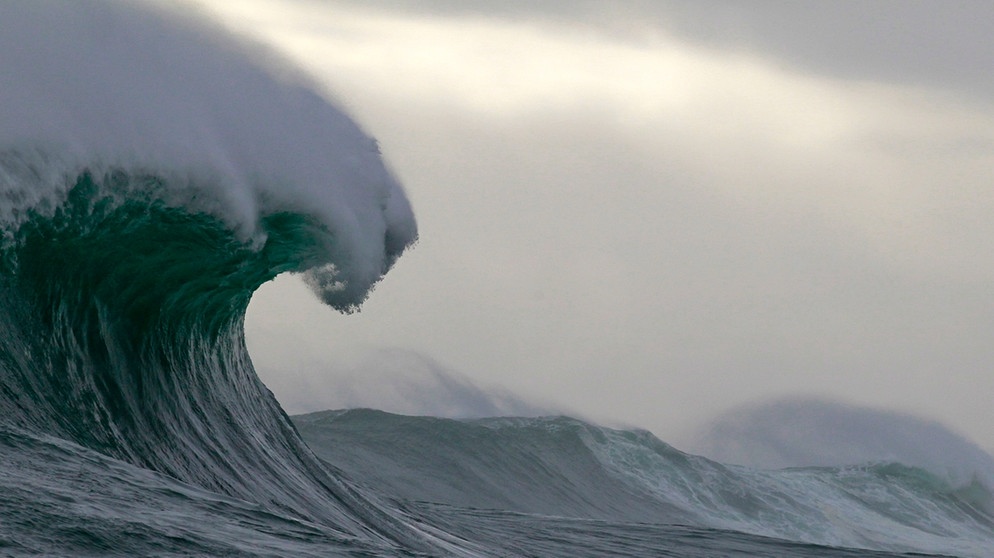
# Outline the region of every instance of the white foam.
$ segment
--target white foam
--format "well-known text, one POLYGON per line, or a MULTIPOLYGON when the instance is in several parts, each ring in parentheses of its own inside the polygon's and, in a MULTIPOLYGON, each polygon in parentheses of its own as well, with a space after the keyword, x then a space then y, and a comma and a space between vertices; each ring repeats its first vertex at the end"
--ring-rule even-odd
MULTIPOLYGON (((82 169, 114 166, 198 179, 186 181, 201 197, 199 209, 208 209, 245 234, 254 234, 261 213, 284 210, 313 213, 336 237, 336 281, 347 281, 352 297, 367 290, 417 234, 411 208, 399 184, 386 169, 372 139, 332 103, 315 91, 306 78, 274 55, 231 36, 198 15, 181 14, 178 7, 142 2, 80 0, 72 2, 6 2, 0 7, 0 153, 41 153, 68 174, 82 169)), ((0 178, 5 213, 43 198, 47 192, 10 192, 12 181, 0 178)))

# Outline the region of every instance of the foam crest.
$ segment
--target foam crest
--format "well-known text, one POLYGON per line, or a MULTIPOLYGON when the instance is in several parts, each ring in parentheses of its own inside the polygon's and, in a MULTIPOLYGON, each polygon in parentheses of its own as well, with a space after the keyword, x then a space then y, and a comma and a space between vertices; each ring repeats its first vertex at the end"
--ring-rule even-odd
POLYGON ((349 117, 317 92, 307 79, 276 56, 231 35, 200 18, 157 3, 83 0, 76 2, 24 2, 0 4, 0 108, 0 186, 5 187, 0 214, 8 222, 46 200, 57 200, 83 168, 98 174, 114 168, 166 176, 174 191, 164 193, 169 202, 218 216, 246 239, 260 235, 259 218, 267 214, 286 211, 312 215, 336 238, 327 262, 315 262, 312 283, 329 303, 346 296, 359 299, 417 236, 412 210, 402 190, 383 163, 375 143, 349 117), (38 169, 61 169, 63 180, 38 176, 38 169), (11 184, 25 184, 24 175, 34 175, 32 190, 10 188, 11 184), (326 286, 348 284, 345 295, 326 286))

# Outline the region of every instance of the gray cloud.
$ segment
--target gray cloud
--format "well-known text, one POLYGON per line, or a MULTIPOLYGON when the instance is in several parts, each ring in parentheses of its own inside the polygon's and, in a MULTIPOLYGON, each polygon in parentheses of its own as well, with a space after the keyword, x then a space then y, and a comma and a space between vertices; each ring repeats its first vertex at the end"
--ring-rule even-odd
POLYGON ((994 91, 994 78, 986 69, 994 65, 994 49, 988 39, 994 31, 991 7, 985 3, 966 0, 943 2, 911 2, 896 0, 865 2, 833 2, 768 0, 744 3, 725 0, 717 2, 663 2, 657 17, 661 25, 687 39, 726 49, 747 49, 796 67, 845 79, 878 80, 954 88, 990 98, 994 91))
POLYGON ((322 0, 322 5, 374 9, 417 16, 497 18, 512 21, 548 21, 600 29, 623 39, 637 42, 656 29, 689 42, 732 53, 750 53, 802 71, 844 79, 879 81, 944 88, 990 99, 994 94, 994 46, 989 39, 994 33, 994 14, 988 4, 971 0, 953 0, 941 2, 882 0, 867 2, 839 2, 772 0, 749 1, 637 0, 605 3, 591 0, 490 2, 483 0, 432 0, 414 3, 401 0, 322 0))

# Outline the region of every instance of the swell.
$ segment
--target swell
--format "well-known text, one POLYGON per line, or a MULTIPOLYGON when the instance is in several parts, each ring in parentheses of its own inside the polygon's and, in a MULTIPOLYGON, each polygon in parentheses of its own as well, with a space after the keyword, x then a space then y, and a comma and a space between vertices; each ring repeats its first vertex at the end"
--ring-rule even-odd
POLYGON ((6 422, 23 429, 58 436, 118 459, 221 493, 323 524, 343 535, 420 548, 425 538, 344 479, 331 474, 309 453, 273 396, 257 378, 245 346, 242 320, 254 289, 280 273, 307 270, 334 255, 338 238, 314 216, 296 212, 260 213, 259 234, 245 238, 216 216, 168 203, 163 193, 177 190, 165 176, 117 168, 99 175, 87 170, 65 178, 65 197, 54 205, 25 211, 18 225, 7 227, 0 266, 0 410, 6 422))
POLYGON ((994 541, 991 491, 978 480, 960 487, 927 470, 894 463, 863 464, 845 467, 766 470, 726 465, 679 451, 644 431, 603 428, 565 417, 455 420, 426 417, 406 417, 368 410, 322 412, 293 417, 303 437, 319 456, 356 478, 389 490, 409 500, 469 508, 613 521, 677 524, 730 530, 805 543, 904 552, 931 552, 984 557, 994 541), (349 446, 347 454, 334 450, 349 446))

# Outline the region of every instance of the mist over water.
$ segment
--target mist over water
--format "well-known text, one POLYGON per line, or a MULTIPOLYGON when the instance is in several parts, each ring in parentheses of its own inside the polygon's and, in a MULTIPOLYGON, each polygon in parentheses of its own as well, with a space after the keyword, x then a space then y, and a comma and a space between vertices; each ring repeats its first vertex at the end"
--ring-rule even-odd
POLYGON ((331 409, 372 408, 400 414, 457 418, 473 418, 503 416, 538 416, 564 414, 554 406, 534 402, 499 387, 481 387, 466 377, 418 351, 399 349, 382 349, 368 352, 354 360, 308 364, 299 369, 267 370, 262 377, 291 413, 302 413, 331 409))
POLYGON ((938 422, 905 413, 862 407, 813 398, 791 398, 756 404, 733 410, 717 417, 688 438, 687 449, 725 463, 733 463, 763 468, 842 466, 869 463, 899 463, 925 469, 957 485, 965 484, 976 478, 994 488, 994 458, 971 441, 938 422))

